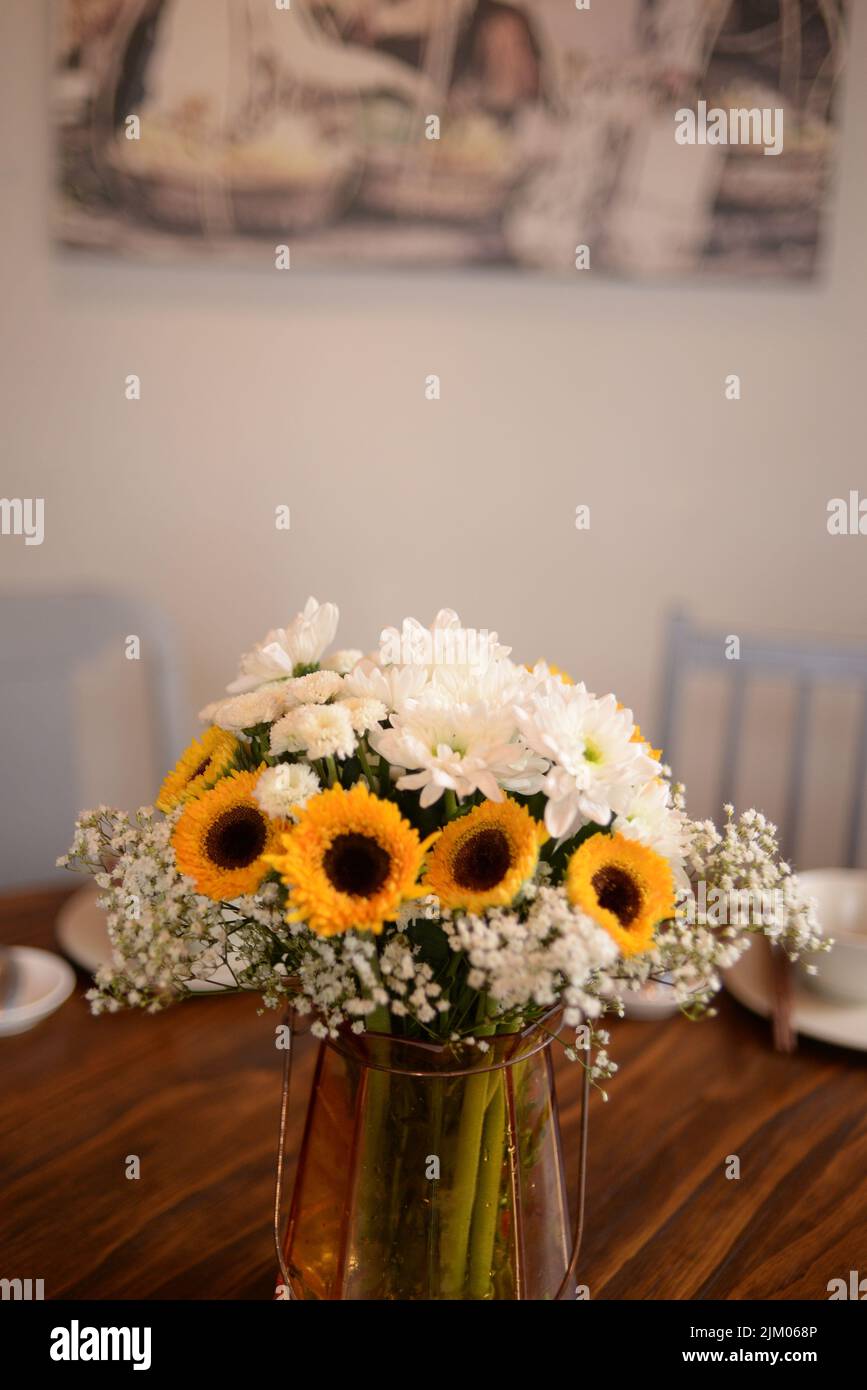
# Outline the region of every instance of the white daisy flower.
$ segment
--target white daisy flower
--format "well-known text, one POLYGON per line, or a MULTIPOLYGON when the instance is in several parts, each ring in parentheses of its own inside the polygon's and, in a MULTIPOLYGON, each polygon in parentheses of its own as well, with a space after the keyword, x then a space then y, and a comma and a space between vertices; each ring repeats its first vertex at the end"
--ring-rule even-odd
POLYGON ((298 724, 298 717, 301 711, 300 707, 288 712, 271 726, 269 741, 270 751, 273 756, 277 757, 285 753, 297 754, 305 751, 304 739, 298 724))
POLYGON ((524 703, 534 690, 536 682, 527 670, 508 659, 500 659, 478 667, 466 665, 440 666, 433 668, 430 683, 424 693, 425 704, 440 703, 444 705, 471 705, 483 703, 489 707, 511 710, 514 705, 524 703))
POLYGON ((428 673, 425 667, 411 665, 405 666, 393 665, 383 669, 371 659, 364 659, 344 679, 344 692, 349 696, 375 699, 382 702, 389 713, 402 710, 410 702, 419 698, 429 683, 428 673))
POLYGON ((265 814, 274 819, 295 818, 304 808, 308 799, 317 794, 320 788, 319 779, 313 769, 302 763, 290 764, 283 763, 265 769, 257 781, 253 794, 255 799, 265 814))
POLYGON ((276 756, 285 752, 303 752, 311 759, 333 756, 349 758, 355 750, 356 738, 349 713, 342 704, 307 705, 291 710, 272 727, 270 738, 271 753, 276 756))
POLYGON ((685 813, 671 804, 671 793, 669 783, 659 776, 635 792, 625 804, 621 813, 616 816, 613 827, 614 831, 627 838, 637 840, 660 854, 670 862, 678 888, 689 890, 690 882, 685 866, 692 840, 691 824, 685 813))
POLYGON ((512 648, 500 645, 497 632, 463 627, 459 615, 452 609, 442 609, 436 615, 430 627, 426 627, 414 618, 405 618, 400 628, 384 628, 380 635, 379 665, 413 665, 425 667, 429 670, 441 665, 469 665, 481 669, 491 662, 508 656, 512 648))
POLYGON ((362 735, 383 723, 388 718, 388 712, 384 702, 375 698, 360 696, 350 696, 339 702, 349 713, 353 728, 357 735, 362 735))
POLYGON ((337 695, 343 684, 343 678, 333 670, 319 670, 300 677, 294 678, 284 683, 291 702, 299 704, 323 704, 337 695))
POLYGON ((298 614, 286 628, 271 630, 260 644, 241 658, 239 675, 227 688, 230 693, 244 693, 274 680, 293 676, 296 667, 316 664, 333 640, 336 633, 339 615, 337 606, 330 603, 321 605, 311 596, 302 612, 298 614))
POLYGON ((372 733, 370 741, 375 750, 390 763, 406 770, 397 780, 399 789, 421 790, 420 803, 423 808, 432 805, 448 789, 463 798, 479 791, 490 800, 501 801, 505 790, 537 791, 541 785, 540 768, 545 765, 514 738, 515 726, 513 717, 506 711, 492 711, 483 706, 445 708, 424 706, 410 709, 391 728, 372 733))
POLYGON ((271 723, 284 713, 286 706, 285 699, 278 690, 261 688, 217 702, 210 721, 221 728, 231 732, 238 732, 262 723, 271 723))
POLYGON ((545 815, 546 829, 557 839, 568 838, 587 822, 608 825, 614 812, 622 810, 632 792, 659 773, 659 765, 650 757, 644 744, 631 741, 635 726, 630 710, 618 709, 614 695, 597 698, 589 694, 583 684, 567 686, 555 680, 538 689, 526 707, 515 706, 515 714, 525 740, 534 751, 552 761, 543 788, 548 798, 545 815))
POLYGON ((364 658, 364 653, 359 649, 341 649, 322 659, 321 665, 325 670, 335 671, 339 674, 345 675, 352 671, 364 658))
POLYGON ((559 684, 567 684, 571 683, 560 670, 554 669, 544 660, 540 659, 536 661, 531 670, 527 673, 530 678, 531 685, 535 687, 552 682, 559 684))

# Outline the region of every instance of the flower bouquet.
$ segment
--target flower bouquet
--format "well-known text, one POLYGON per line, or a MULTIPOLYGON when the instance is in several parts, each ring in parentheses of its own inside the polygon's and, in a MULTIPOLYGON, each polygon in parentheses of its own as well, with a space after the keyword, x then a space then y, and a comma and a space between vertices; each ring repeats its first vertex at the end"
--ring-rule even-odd
POLYGON ((753 810, 737 818, 728 806, 724 830, 688 819, 681 788, 615 696, 597 697, 551 665, 519 666, 494 633, 465 629, 448 609, 427 629, 412 619, 382 633, 379 652, 331 651, 339 613, 311 599, 301 613, 246 654, 226 697, 201 711, 206 728, 165 779, 155 805, 132 816, 103 807, 80 817, 67 863, 96 875, 114 950, 89 995, 95 1013, 131 1006, 156 1011, 203 988, 260 992, 266 1006, 309 1017, 321 1044, 289 1220, 278 1247, 287 1295, 302 1298, 552 1298, 574 1296, 575 1262, 554 1098, 551 1047, 556 1039, 600 1090, 615 1070, 603 1024, 630 991, 661 981, 690 1018, 707 1013, 721 976, 760 931, 794 957, 823 946, 811 904, 777 851, 774 827, 753 810))

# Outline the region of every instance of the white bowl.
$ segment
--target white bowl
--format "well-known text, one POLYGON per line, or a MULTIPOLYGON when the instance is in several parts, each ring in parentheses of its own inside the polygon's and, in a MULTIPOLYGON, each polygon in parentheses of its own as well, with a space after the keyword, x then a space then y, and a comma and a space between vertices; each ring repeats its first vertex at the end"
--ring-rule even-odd
POLYGON ((623 997, 624 1013, 627 1018, 645 1021, 655 1021, 670 1017, 678 1013, 680 1007, 674 997, 674 990, 670 981, 670 976, 665 975, 664 982, 650 982, 635 990, 624 991, 623 997))
POLYGON ((17 974, 13 993, 7 1006, 0 1009, 0 1037, 26 1032, 61 1006, 75 988, 75 975, 70 966, 61 957, 42 949, 26 947, 10 947, 17 974))
MULTIPOLYGON (((110 964, 112 960, 112 944, 108 934, 105 913, 97 906, 101 891, 94 883, 86 883, 65 901, 59 912, 56 925, 57 940, 65 955, 93 976, 101 966, 110 964)), ((229 966, 221 966, 214 974, 211 981, 194 980, 188 984, 192 992, 219 992, 222 985, 234 985, 234 976, 229 966)), ((230 953, 229 960, 232 969, 243 968, 249 963, 235 953, 230 953)))
POLYGON ((867 870, 829 869, 802 872, 799 878, 806 892, 817 901, 818 918, 826 937, 833 938, 835 943, 830 953, 817 953, 806 962, 816 966, 817 975, 804 975, 810 987, 830 998, 849 1003, 867 1002, 867 870))

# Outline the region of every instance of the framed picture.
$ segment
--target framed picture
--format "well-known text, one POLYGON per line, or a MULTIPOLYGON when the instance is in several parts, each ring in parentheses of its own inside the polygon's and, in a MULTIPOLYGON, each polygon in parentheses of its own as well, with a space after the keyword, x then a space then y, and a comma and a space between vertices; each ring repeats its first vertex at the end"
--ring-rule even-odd
POLYGON ((58 0, 52 111, 57 133, 56 234, 65 245, 144 258, 179 256, 273 261, 276 246, 287 246, 293 267, 495 265, 566 273, 589 268, 623 276, 811 276, 821 264, 823 229, 839 135, 837 106, 846 45, 844 0, 379 0, 58 0))

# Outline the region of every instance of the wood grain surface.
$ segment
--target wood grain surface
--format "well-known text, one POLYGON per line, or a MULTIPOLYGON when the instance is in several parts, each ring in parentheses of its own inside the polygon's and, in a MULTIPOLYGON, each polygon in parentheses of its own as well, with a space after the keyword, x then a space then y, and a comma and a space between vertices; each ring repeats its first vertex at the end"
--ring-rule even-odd
MULTIPOLYGON (((34 1032, 0 1040, 0 1277, 43 1278, 46 1298, 270 1299, 275 1272, 270 1226, 281 1056, 273 1045, 276 1015, 258 1013, 255 997, 202 998, 153 1017, 131 1012, 94 1019, 82 998, 88 980, 80 974, 78 992, 34 1032), (141 1179, 126 1179, 126 1159, 135 1153, 141 1160, 141 1179)), ((793 1057, 773 1053, 769 1026, 724 996, 715 1021, 612 1022, 612 1054, 621 1066, 606 1103, 592 1099, 586 1231, 579 1272, 594 1299, 826 1299, 828 1281, 855 1269, 867 1276, 867 1068, 863 1055, 802 1040, 793 1057), (725 1177, 730 1154, 740 1158, 740 1180, 725 1177)), ((0 941, 54 948, 54 921, 66 892, 39 891, 0 898, 0 941)), ((565 1151, 574 1153, 578 1123, 579 1069, 562 1059, 557 1066, 565 1151)), ((294 1162, 316 1046, 310 1036, 299 1039, 290 1128, 294 1162)))

